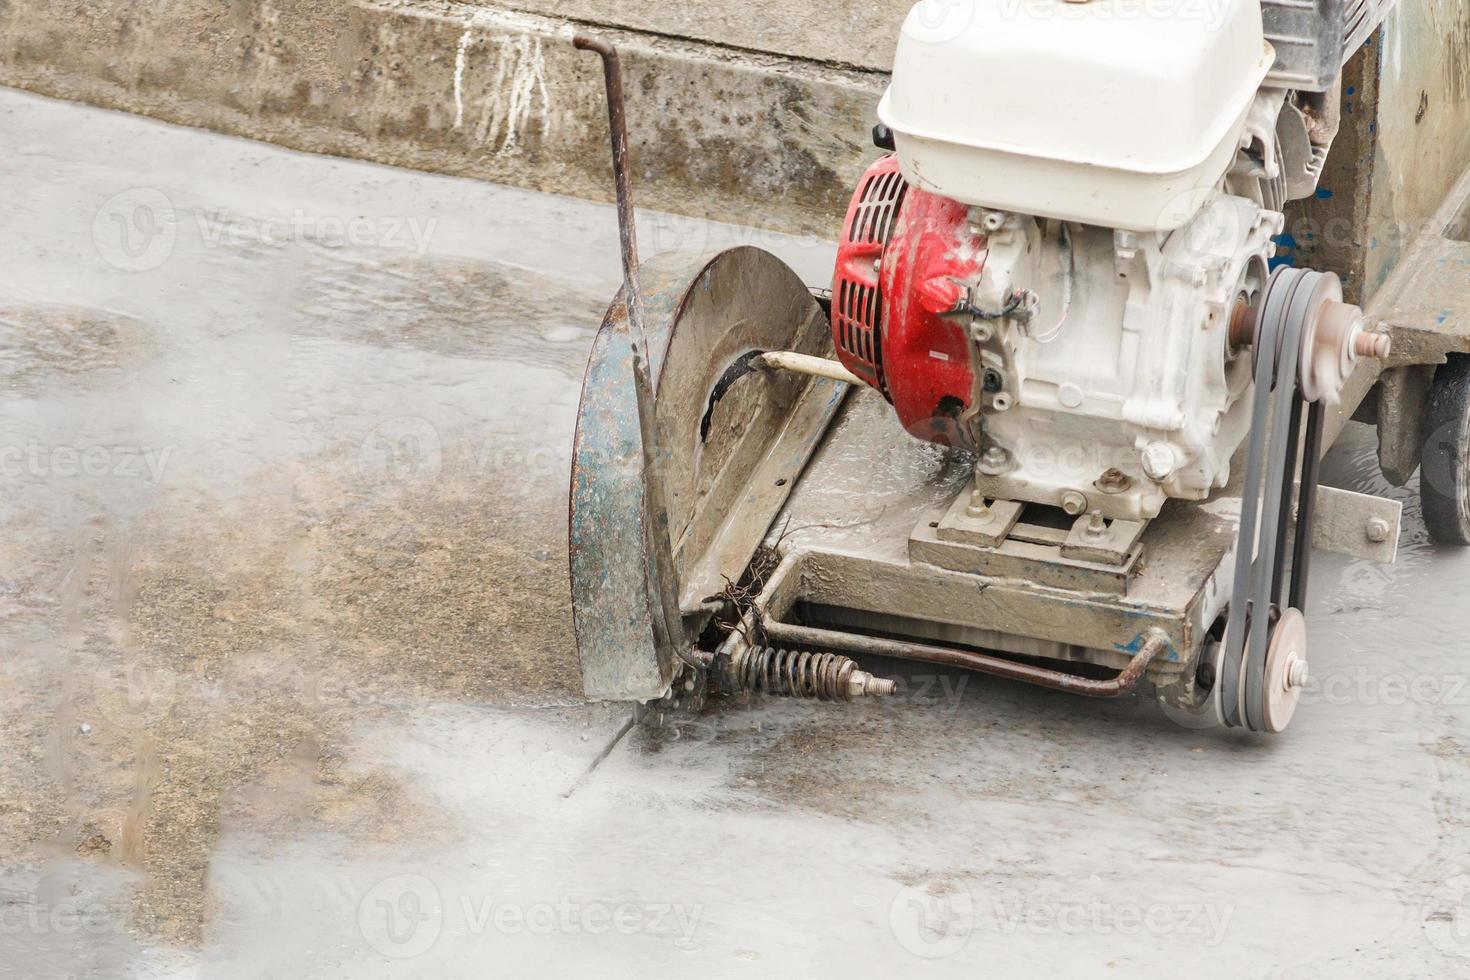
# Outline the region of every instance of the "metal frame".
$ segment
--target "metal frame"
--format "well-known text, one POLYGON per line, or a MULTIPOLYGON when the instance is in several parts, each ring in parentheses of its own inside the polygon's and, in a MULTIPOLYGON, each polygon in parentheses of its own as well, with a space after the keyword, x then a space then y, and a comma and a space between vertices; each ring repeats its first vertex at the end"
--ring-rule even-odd
POLYGON ((1276 50, 1277 61, 1268 77, 1268 83, 1284 88, 1318 92, 1326 91, 1335 84, 1345 63, 1377 28, 1395 4, 1397 0, 1262 0, 1262 12, 1266 37, 1276 50))

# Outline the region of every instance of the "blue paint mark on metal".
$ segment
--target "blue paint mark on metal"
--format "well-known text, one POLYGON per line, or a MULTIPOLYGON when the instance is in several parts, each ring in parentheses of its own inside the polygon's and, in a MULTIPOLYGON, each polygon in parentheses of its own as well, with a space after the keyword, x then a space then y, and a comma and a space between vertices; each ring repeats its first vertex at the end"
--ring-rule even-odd
MULTIPOLYGON (((1135 656, 1142 651, 1147 639, 1146 634, 1140 633, 1130 642, 1126 644, 1114 644, 1115 649, 1130 656, 1135 656)), ((1170 662, 1179 662, 1180 658, 1178 652, 1171 643, 1167 655, 1164 659, 1170 662)))
POLYGON ((1351 96, 1356 95, 1356 88, 1353 86, 1349 86, 1346 90, 1346 95, 1351 96))
POLYGON ((1441 312, 1437 318, 1437 322, 1442 325, 1446 323, 1451 316, 1453 311, 1450 309, 1446 309, 1441 312))
POLYGON ((1145 641, 1144 640, 1144 635, 1140 634, 1127 644, 1114 644, 1115 648, 1121 652, 1127 653, 1131 655, 1135 655, 1140 652, 1145 641))
POLYGON ((1319 188, 1316 193, 1316 198, 1320 200, 1330 200, 1335 196, 1332 190, 1325 188, 1319 188))

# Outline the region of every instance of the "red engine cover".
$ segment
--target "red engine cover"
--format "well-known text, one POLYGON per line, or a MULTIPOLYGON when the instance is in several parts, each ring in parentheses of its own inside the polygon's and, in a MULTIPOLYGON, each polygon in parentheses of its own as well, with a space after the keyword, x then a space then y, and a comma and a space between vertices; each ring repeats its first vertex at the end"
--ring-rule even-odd
POLYGON ((965 323, 943 315, 955 309, 965 295, 961 282, 979 276, 986 254, 984 238, 971 235, 967 206, 908 186, 898 169, 897 158, 891 155, 878 160, 863 177, 848 213, 833 285, 832 324, 837 354, 845 366, 889 398, 905 428, 919 440, 974 449, 969 432, 958 421, 975 397, 975 377, 965 323))
POLYGON ((882 157, 868 169, 852 200, 839 246, 832 295, 832 328, 838 357, 849 370, 885 394, 880 326, 883 313, 880 279, 881 261, 909 187, 899 171, 896 155, 882 157))

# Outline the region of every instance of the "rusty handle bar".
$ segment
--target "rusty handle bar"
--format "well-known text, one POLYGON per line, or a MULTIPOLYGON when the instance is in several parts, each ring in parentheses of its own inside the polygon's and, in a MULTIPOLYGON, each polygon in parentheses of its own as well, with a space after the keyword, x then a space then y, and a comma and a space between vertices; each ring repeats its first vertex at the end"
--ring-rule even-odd
POLYGON ((629 318, 641 355, 646 358, 648 351, 644 328, 636 228, 636 216, 630 167, 624 86, 619 54, 616 47, 604 38, 586 35, 576 35, 571 42, 576 49, 596 53, 602 58, 610 129, 624 281, 629 318))
POLYGON ((801 645, 847 653, 869 654, 960 668, 1091 698, 1116 699, 1136 687, 1150 665, 1169 650, 1170 642, 1162 631, 1152 630, 1143 645, 1124 670, 1111 680, 1097 680, 983 654, 946 647, 880 638, 776 622, 764 622, 765 634, 776 643, 801 645))

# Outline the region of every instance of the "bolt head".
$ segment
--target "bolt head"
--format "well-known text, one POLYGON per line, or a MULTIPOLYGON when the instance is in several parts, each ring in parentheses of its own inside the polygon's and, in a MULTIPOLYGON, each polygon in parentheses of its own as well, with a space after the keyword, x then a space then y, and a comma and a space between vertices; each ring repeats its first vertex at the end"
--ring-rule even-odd
POLYGON ((1010 466, 1010 454, 1003 448, 993 444, 982 455, 977 467, 980 472, 987 475, 998 475, 1005 472, 1010 466))
POLYGON ((1074 517, 1079 517, 1087 511, 1088 502, 1085 495, 1075 490, 1070 490, 1065 492, 1062 499, 1062 507, 1065 513, 1074 517))
POLYGON ((1142 452, 1143 469, 1150 479, 1161 482, 1169 478, 1179 466, 1179 459, 1173 446, 1164 442, 1152 442, 1142 452))
POLYGON ((1376 543, 1383 543, 1388 540, 1391 529, 1386 521, 1380 518, 1373 518, 1366 525, 1366 535, 1370 541, 1376 543))

